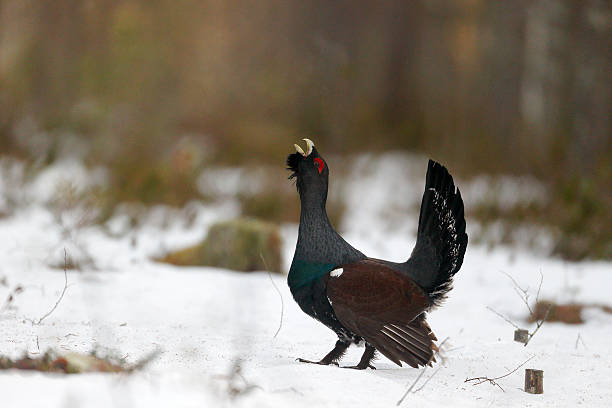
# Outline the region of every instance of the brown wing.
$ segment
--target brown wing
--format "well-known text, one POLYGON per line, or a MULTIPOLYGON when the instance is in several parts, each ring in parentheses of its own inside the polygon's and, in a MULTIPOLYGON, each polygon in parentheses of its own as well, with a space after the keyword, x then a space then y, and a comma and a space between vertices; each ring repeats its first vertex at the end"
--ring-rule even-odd
POLYGON ((424 312, 430 305, 426 293, 409 278, 380 263, 368 259, 342 266, 342 270, 338 269, 330 273, 327 285, 327 296, 337 317, 343 325, 363 338, 389 359, 401 366, 402 360, 413 367, 429 364, 434 361, 433 354, 437 349, 433 341, 437 340, 424 318, 424 312))

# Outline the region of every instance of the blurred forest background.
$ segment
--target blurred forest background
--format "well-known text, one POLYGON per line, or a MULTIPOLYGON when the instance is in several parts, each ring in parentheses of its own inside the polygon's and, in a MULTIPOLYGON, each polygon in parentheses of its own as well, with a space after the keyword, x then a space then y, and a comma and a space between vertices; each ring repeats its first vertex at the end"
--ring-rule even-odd
POLYGON ((444 162, 461 178, 485 174, 530 175, 546 183, 552 193, 548 202, 510 208, 475 208, 472 215, 483 220, 502 218, 551 226, 559 232, 554 252, 568 259, 612 258, 612 2, 606 0, 458 1, 310 1, 306 2, 193 0, 0 0, 0 154, 18 157, 39 168, 71 154, 90 164, 109 168, 109 185, 102 197, 110 209, 117 202, 133 201, 181 205, 199 195, 194 180, 210 165, 282 164, 293 143, 306 136, 314 139, 323 152, 337 154, 396 149, 419 152, 444 162))

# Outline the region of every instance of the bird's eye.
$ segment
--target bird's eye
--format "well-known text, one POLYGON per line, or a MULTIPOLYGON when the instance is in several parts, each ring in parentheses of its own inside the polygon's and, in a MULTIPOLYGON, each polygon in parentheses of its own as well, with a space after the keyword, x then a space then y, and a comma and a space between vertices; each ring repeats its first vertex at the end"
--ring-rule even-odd
POLYGON ((320 158, 314 158, 314 163, 318 170, 319 174, 321 173, 325 166, 325 165, 322 159, 320 158))

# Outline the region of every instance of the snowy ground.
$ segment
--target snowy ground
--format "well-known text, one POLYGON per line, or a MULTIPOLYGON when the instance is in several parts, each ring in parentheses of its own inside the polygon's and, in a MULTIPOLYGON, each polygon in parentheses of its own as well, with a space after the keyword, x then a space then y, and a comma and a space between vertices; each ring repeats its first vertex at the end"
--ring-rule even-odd
MULTIPOLYGON (((281 302, 266 272, 245 274, 212 268, 179 268, 150 261, 152 255, 198 241, 213 220, 235 216, 237 209, 230 199, 222 205, 192 205, 188 211, 197 215, 189 223, 181 222, 185 214, 162 209, 153 210, 151 221, 128 233, 125 220, 116 217, 107 228, 87 227, 67 236, 44 204, 34 201, 0 221, 0 283, 0 303, 17 284, 24 287, 9 309, 0 313, 0 355, 17 357, 28 351, 32 356, 47 350, 90 352, 93 348, 135 362, 157 349, 161 355, 143 370, 130 375, 86 374, 67 376, 14 371, 0 372, 1 407, 145 407, 288 406, 371 407, 394 406, 422 371, 398 367, 383 357, 375 363, 377 370, 360 371, 300 364, 295 358, 319 359, 333 347, 334 333, 303 314, 292 300, 283 276, 273 276, 285 302, 281 330, 275 338, 281 315, 281 302), (39 325, 31 323, 53 307, 64 285, 64 271, 48 267, 61 261, 64 246, 90 255, 96 268, 68 272, 68 290, 56 310, 39 325), (231 375, 235 363, 241 366, 241 375, 231 375)), ((471 244, 449 300, 428 319, 439 339, 447 338, 444 362, 426 370, 416 389, 437 372, 421 390, 407 396, 401 406, 540 407, 608 407, 612 397, 609 380, 612 376, 612 316, 595 310, 587 311, 585 325, 545 324, 526 348, 512 340, 514 328, 486 308, 490 307, 529 329, 535 328, 524 321, 527 311, 504 272, 512 275, 534 298, 542 272, 544 279, 540 298, 611 304, 612 263, 568 263, 509 248, 490 251, 471 244), (522 392, 524 368, 544 369, 544 395, 532 395, 522 392), (527 365, 498 382, 505 391, 486 383, 476 386, 463 382, 468 377, 503 375, 533 356, 527 365)), ((397 176, 399 157, 385 160, 370 173, 344 189, 349 207, 344 230, 347 240, 371 256, 400 260, 408 255, 414 243, 415 213, 396 217, 420 199, 422 184, 397 176), (360 190, 372 192, 366 201, 359 194, 360 190), (384 199, 393 195, 409 197, 405 200, 384 199)), ((286 236, 285 261, 289 263, 295 243, 296 225, 286 225, 282 232, 286 236)), ((343 361, 344 366, 356 363, 363 349, 352 348, 343 361)))

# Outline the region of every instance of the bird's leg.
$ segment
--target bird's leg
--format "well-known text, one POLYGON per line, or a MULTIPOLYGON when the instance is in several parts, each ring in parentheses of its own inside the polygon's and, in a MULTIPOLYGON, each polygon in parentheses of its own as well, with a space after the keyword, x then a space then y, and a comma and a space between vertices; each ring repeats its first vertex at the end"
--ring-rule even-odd
POLYGON ((332 364, 334 365, 338 365, 337 361, 344 355, 350 344, 351 343, 342 340, 338 340, 333 350, 328 353, 325 357, 319 361, 313 361, 307 360, 300 358, 297 359, 297 361, 307 363, 317 364, 324 365, 328 365, 332 364))
POLYGON ((376 369, 371 363, 375 356, 376 349, 372 346, 366 343, 365 350, 359 363, 355 366, 346 367, 344 368, 349 368, 362 370, 367 368, 376 369))

